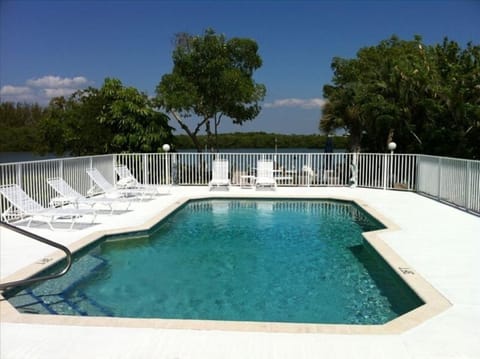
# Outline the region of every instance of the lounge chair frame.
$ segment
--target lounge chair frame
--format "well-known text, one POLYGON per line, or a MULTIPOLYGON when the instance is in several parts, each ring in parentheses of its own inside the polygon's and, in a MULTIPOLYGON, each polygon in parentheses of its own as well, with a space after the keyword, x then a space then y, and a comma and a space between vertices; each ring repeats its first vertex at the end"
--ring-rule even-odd
POLYGON ((95 168, 91 168, 86 170, 88 175, 97 187, 107 195, 117 195, 123 198, 134 197, 141 199, 152 198, 155 193, 153 191, 137 188, 117 188, 105 179, 105 177, 95 168))
POLYGON ((107 206, 110 210, 110 214, 113 214, 114 210, 114 203, 127 203, 125 210, 129 209, 131 202, 128 198, 120 198, 94 197, 86 197, 71 187, 63 178, 59 177, 55 177, 53 178, 48 178, 47 183, 61 196, 52 199, 51 203, 59 202, 63 204, 66 203, 72 203, 77 209, 81 205, 85 205, 91 208, 98 204, 107 206))
POLYGON ((3 220, 8 223, 12 223, 11 219, 20 217, 20 221, 28 217, 27 227, 30 227, 31 223, 34 219, 47 223, 51 230, 56 230, 51 222, 56 222, 62 218, 70 218, 71 222, 70 229, 72 229, 78 218, 88 215, 92 216, 91 224, 95 222, 96 213, 91 209, 65 208, 46 208, 32 198, 17 184, 6 185, 0 186, 0 192, 12 205, 4 211, 1 216, 3 220))
POLYGON ((154 185, 142 184, 139 182, 126 165, 116 165, 114 169, 119 178, 117 182, 117 187, 121 189, 140 189, 153 194, 161 194, 159 186, 154 185))

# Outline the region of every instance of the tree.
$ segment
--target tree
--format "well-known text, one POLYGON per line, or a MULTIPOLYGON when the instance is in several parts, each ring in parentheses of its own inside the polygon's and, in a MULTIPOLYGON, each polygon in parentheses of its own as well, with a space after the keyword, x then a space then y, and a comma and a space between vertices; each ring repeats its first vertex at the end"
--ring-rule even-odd
POLYGON ((462 156, 480 159, 480 46, 474 46, 469 42, 464 50, 455 42, 445 38, 442 44, 435 45, 431 50, 436 60, 436 66, 440 82, 437 100, 432 108, 431 115, 435 120, 432 126, 428 128, 425 135, 429 144, 438 154, 454 156, 462 156))
POLYGON ((469 44, 466 50, 461 50, 457 43, 445 40, 443 45, 425 46, 418 35, 411 41, 403 41, 394 36, 388 40, 381 41, 378 46, 361 48, 354 59, 333 58, 332 66, 334 72, 333 85, 324 85, 324 97, 328 100, 323 110, 320 126, 326 132, 342 127, 350 133, 350 145, 352 149, 360 147, 370 151, 385 151, 387 143, 393 137, 402 151, 473 157, 479 157, 478 132, 480 127, 479 114, 479 68, 480 64, 479 47, 469 44), (477 133, 477 141, 471 140, 477 133))
POLYGON ((0 105, 0 152, 19 151, 34 151, 36 143, 38 142, 38 133, 37 126, 45 112, 44 108, 37 104, 2 102, 0 105))
POLYGON ((112 152, 124 151, 129 152, 158 152, 163 143, 171 143, 172 139, 172 129, 168 124, 169 117, 156 110, 147 95, 132 87, 124 87, 120 80, 107 78, 99 92, 100 97, 103 99, 104 105, 98 117, 100 123, 108 127, 113 134, 111 143, 107 144, 107 151, 112 152))
MULTIPOLYGON (((208 29, 203 36, 194 36, 183 33, 176 35, 173 57, 173 68, 172 73, 164 75, 156 89, 156 103, 170 112, 181 127, 190 137, 198 151, 202 149, 197 137, 200 130, 204 125, 209 138, 211 134, 212 122, 216 139, 221 119, 225 116, 231 118, 234 123, 241 125, 244 121, 253 120, 259 113, 261 109, 260 103, 263 99, 266 91, 264 85, 255 83, 252 76, 255 70, 263 64, 258 52, 258 46, 256 42, 250 39, 240 38, 234 38, 227 40, 225 36, 216 34, 214 30, 208 29), (198 121, 193 128, 188 126, 185 119, 193 116, 197 117, 198 121)), ((217 139, 214 146, 218 148, 217 139)))
POLYGON ((46 115, 39 124, 41 138, 43 139, 42 144, 39 148, 39 152, 43 153, 48 152, 52 152, 58 154, 68 153, 76 156, 96 154, 103 154, 109 152, 108 145, 112 141, 113 135, 109 128, 101 123, 98 118, 105 104, 97 89, 91 87, 86 89, 75 92, 68 98, 60 97, 52 98, 48 106, 46 115))
POLYGON ((92 87, 75 92, 67 99, 61 97, 52 99, 49 105, 47 115, 42 121, 40 126, 45 145, 42 152, 53 151, 57 153, 69 153, 76 155, 98 154, 120 152, 153 152, 158 151, 163 143, 170 143, 172 139, 172 128, 168 126, 168 117, 164 114, 156 111, 148 96, 132 87, 124 87, 120 80, 106 78, 100 90, 92 87))

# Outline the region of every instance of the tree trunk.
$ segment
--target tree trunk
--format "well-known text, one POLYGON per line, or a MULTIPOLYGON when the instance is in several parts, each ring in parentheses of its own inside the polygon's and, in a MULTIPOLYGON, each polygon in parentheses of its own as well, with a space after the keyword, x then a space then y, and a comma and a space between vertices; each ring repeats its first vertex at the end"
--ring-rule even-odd
POLYGON ((217 118, 216 114, 214 119, 215 127, 215 144, 216 152, 220 151, 219 150, 218 137, 218 126, 219 126, 222 115, 221 115, 217 118))
POLYGON ((196 135, 196 131, 194 132, 191 131, 186 124, 182 121, 180 117, 175 111, 171 111, 172 114, 177 121, 180 125, 182 129, 186 132, 191 139, 194 144, 194 145, 199 153, 202 152, 202 149, 199 141, 196 135))
POLYGON ((207 141, 206 145, 208 151, 209 150, 211 149, 211 139, 212 135, 211 131, 210 120, 208 120, 205 122, 205 126, 207 137, 207 141))

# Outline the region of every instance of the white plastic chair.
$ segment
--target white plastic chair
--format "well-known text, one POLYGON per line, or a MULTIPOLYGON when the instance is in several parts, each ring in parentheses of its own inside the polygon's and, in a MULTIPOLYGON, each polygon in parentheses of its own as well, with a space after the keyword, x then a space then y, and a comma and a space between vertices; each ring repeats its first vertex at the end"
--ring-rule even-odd
POLYGON ((216 188, 225 187, 228 191, 231 183, 228 174, 229 166, 229 162, 226 160, 214 160, 212 164, 212 178, 209 184, 209 191, 216 187, 216 188))
POLYGON ((273 166, 273 161, 269 160, 258 160, 257 163, 257 174, 255 182, 256 186, 256 189, 263 188, 270 188, 275 190, 277 185, 276 181, 274 177, 273 166))

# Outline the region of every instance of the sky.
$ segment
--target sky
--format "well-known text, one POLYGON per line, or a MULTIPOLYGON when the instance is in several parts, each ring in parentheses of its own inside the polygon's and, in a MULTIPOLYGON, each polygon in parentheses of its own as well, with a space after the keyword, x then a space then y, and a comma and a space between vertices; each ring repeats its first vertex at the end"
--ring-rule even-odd
POLYGON ((76 90, 90 86, 101 87, 106 77, 119 78, 125 86, 132 86, 152 97, 163 75, 172 72, 173 35, 180 32, 200 35, 209 27, 229 38, 236 37, 251 38, 258 43, 263 66, 253 74, 255 81, 266 86, 267 92, 260 115, 255 119, 241 126, 232 124, 228 118, 222 120, 219 132, 242 132, 259 131, 289 134, 319 134, 318 126, 323 102, 323 86, 331 82, 333 75, 330 65, 334 57, 354 58, 361 47, 374 46, 395 34, 403 40, 412 40, 415 34, 421 35, 425 44, 441 43, 446 36, 464 47, 469 41, 480 45, 480 1, 288 1, 159 1, 43 0, 0 0, 0 101, 37 102, 46 105, 51 97, 67 96, 76 90))

